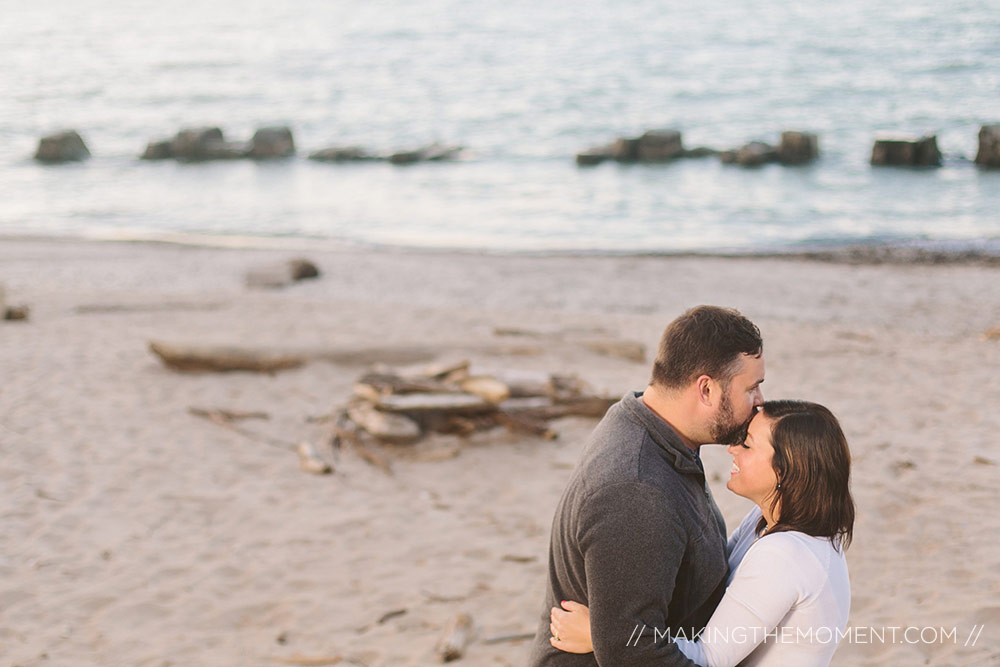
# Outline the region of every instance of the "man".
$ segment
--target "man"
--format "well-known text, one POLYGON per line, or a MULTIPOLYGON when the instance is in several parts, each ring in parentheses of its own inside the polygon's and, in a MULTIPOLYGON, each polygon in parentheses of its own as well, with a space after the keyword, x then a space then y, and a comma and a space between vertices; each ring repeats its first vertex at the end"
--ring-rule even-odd
POLYGON ((700 305, 669 323, 661 339, 649 386, 642 392, 629 392, 609 411, 593 433, 557 507, 551 533, 547 594, 542 619, 531 650, 530 666, 565 666, 692 665, 665 635, 683 633, 689 637, 704 626, 724 592, 727 573, 726 533, 723 519, 707 487, 698 451, 706 443, 733 444, 742 442, 752 416, 763 401, 760 386, 764 379, 763 345, 758 328, 736 310, 700 305), (549 610, 565 599, 589 605, 594 653, 580 655, 558 651, 558 640, 549 634, 549 610))

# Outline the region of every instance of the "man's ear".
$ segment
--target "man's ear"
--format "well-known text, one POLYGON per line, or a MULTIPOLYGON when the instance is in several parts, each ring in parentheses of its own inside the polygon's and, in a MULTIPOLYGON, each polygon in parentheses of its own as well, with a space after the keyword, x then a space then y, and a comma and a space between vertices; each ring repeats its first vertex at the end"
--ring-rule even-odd
POLYGON ((709 375, 701 375, 696 380, 696 384, 699 401, 706 407, 712 407, 716 398, 714 394, 717 390, 717 386, 714 380, 709 375))

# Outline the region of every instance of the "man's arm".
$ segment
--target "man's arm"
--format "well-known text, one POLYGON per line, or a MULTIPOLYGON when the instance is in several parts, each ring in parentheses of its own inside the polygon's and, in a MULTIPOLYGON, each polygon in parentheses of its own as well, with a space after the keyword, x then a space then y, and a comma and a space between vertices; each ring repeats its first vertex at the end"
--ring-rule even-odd
POLYGON ((629 482, 600 489, 588 497, 581 508, 578 540, 584 556, 591 627, 595 658, 600 665, 619 667, 654 664, 660 667, 687 667, 693 665, 667 637, 667 615, 679 567, 689 540, 663 495, 647 485, 637 482, 629 482))

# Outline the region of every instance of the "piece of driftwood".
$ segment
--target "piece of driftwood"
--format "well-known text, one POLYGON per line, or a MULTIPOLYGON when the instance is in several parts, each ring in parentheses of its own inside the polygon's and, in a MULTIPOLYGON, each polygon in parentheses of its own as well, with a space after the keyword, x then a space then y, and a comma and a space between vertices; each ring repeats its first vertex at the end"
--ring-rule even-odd
POLYGON ((1000 327, 995 327, 984 331, 980 339, 987 341, 1000 340, 1000 327))
POLYGON ((30 309, 27 305, 19 305, 17 306, 8 306, 2 309, 3 319, 9 321, 23 321, 29 319, 30 309))
POLYGON ((365 346, 333 348, 275 348, 234 345, 217 345, 170 343, 162 341, 150 341, 149 347, 168 367, 182 371, 205 371, 222 372, 239 370, 271 373, 282 370, 299 367, 311 361, 324 361, 341 365, 370 366, 375 363, 408 364, 424 362, 434 359, 445 348, 466 349, 487 354, 506 355, 539 354, 541 349, 525 350, 523 346, 493 345, 433 345, 365 346))
POLYGON ((193 415, 207 418, 213 421, 230 422, 242 420, 255 419, 267 420, 271 418, 268 413, 259 411, 244 412, 221 409, 208 409, 193 407, 189 407, 188 412, 193 415))
POLYGON ((300 462, 300 466, 303 471, 315 474, 330 474, 332 471, 332 466, 321 458, 313 445, 306 441, 298 443, 296 449, 300 462))
POLYGON ((372 435, 381 440, 394 443, 406 443, 411 442, 419 438, 421 434, 420 426, 413 420, 403 415, 385 412, 377 409, 370 403, 359 403, 348 407, 347 416, 357 425, 372 435))
POLYGON ((406 614, 408 610, 404 608, 400 608, 386 612, 377 620, 377 624, 383 624, 392 619, 406 614))
POLYGON ((492 404, 496 404, 505 400, 511 396, 511 391, 509 387, 501 381, 491 376, 472 376, 460 382, 459 387, 464 392, 478 396, 492 404))
POLYGON ((470 362, 466 359, 458 360, 431 365, 423 369, 423 375, 431 379, 443 380, 446 378, 469 371, 470 362))
POLYGON ((228 413, 222 410, 208 410, 197 408, 189 408, 189 414, 206 419, 214 424, 225 428, 257 442, 288 451, 294 449, 294 445, 268 436, 255 433, 239 426, 235 422, 236 420, 233 415, 239 416, 239 413, 228 413))
POLYGON ((508 414, 546 420, 556 419, 570 416, 593 417, 603 417, 607 410, 619 400, 611 398, 588 396, 570 398, 560 403, 543 397, 512 399, 505 401, 498 406, 500 411, 508 414))
POLYGON ((436 652, 441 662, 450 662, 462 658, 466 648, 472 639, 473 627, 472 617, 465 613, 459 613, 448 624, 437 647, 436 652))
POLYGON ((204 303, 188 302, 165 302, 160 303, 110 304, 88 304, 77 306, 74 310, 79 314, 143 313, 151 312, 212 311, 221 309, 229 305, 222 302, 208 302, 204 303))
POLYGON ((389 395, 381 397, 377 405, 379 409, 383 411, 416 415, 421 415, 437 413, 460 414, 473 414, 493 411, 495 409, 492 404, 478 396, 462 393, 413 393, 415 394, 389 395))
POLYGON ((359 453, 368 452, 360 439, 362 434, 387 444, 410 444, 431 432, 469 437, 475 432, 503 426, 512 432, 550 440, 557 439, 558 433, 547 425, 549 420, 570 416, 601 417, 617 400, 594 395, 585 382, 575 375, 546 374, 533 371, 471 369, 467 361, 463 361, 408 371, 395 370, 387 366, 378 366, 360 377, 354 388, 354 398, 332 418, 335 422, 331 443, 335 450, 345 442, 352 444, 359 453))
POLYGON ((539 437, 546 440, 554 440, 558 438, 558 433, 549 427, 545 421, 530 416, 511 413, 506 413, 501 411, 496 414, 497 421, 514 433, 523 433, 539 437))
POLYGON ((201 371, 225 372, 232 371, 272 372, 301 366, 307 361, 303 356, 277 352, 267 352, 262 350, 236 347, 215 346, 177 345, 151 341, 148 348, 161 359, 165 365, 173 369, 186 372, 201 371))
POLYGON ((410 378, 387 372, 375 372, 365 374, 356 382, 355 391, 361 396, 418 393, 453 393, 460 390, 459 386, 439 380, 430 378, 410 378))

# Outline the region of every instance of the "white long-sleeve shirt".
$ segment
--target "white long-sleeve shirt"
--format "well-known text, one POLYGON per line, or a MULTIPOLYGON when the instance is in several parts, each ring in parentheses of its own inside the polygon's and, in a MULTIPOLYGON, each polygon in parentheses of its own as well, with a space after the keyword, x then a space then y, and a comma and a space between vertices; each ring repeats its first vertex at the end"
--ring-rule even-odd
POLYGON ((760 508, 753 508, 729 539, 730 579, 725 595, 697 641, 679 638, 675 640, 682 652, 697 664, 707 667, 726 667, 738 665, 807 667, 828 665, 846 626, 850 603, 850 587, 846 560, 842 551, 834 547, 830 539, 810 536, 800 532, 780 532, 758 538, 753 530, 761 516, 760 508))

